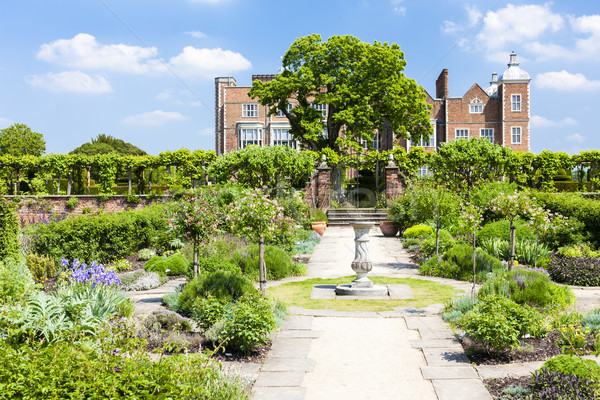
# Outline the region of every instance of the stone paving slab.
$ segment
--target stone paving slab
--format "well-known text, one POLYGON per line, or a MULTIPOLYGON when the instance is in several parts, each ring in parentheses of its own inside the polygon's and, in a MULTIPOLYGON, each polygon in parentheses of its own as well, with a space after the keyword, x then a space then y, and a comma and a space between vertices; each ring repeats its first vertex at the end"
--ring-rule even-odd
POLYGON ((492 398, 488 391, 480 379, 456 379, 452 380, 432 380, 435 389, 439 400, 491 400, 492 398))
POLYGON ((420 329, 448 329, 448 325, 439 315, 434 317, 429 317, 425 318, 417 317, 409 317, 405 318, 408 329, 413 329, 411 330, 420 329))
POLYGON ((261 371, 256 380, 253 387, 297 387, 301 386, 305 371, 293 371, 271 372, 261 371))
POLYGON ((462 350, 462 346, 459 341, 455 338, 451 339, 440 339, 426 340, 428 339, 412 340, 410 342, 412 347, 417 348, 447 348, 458 349, 462 350))
POLYGON ((253 400, 280 400, 278 399, 287 400, 304 400, 305 396, 306 388, 298 387, 255 387, 253 390, 253 400))
POLYGON ((224 369, 232 371, 240 375, 249 375, 256 378, 261 368, 262 364, 258 363, 243 362, 231 361, 220 361, 224 369))
POLYGON ((307 357, 312 339, 308 338, 278 338, 274 341, 269 354, 269 358, 305 358, 307 357))
POLYGON ((428 365, 431 366, 459 366, 470 365, 469 359, 460 348, 460 352, 455 348, 426 348, 422 350, 428 365))
POLYGON ((315 361, 310 359, 304 358, 268 358, 262 366, 261 371, 264 372, 304 372, 313 370, 315 366, 315 361))
POLYGON ((388 287, 389 295, 390 299, 414 299, 414 296, 412 290, 408 284, 389 284, 388 287))
POLYGON ((426 340, 432 340, 439 339, 437 340, 448 339, 454 339, 456 338, 452 330, 448 329, 424 329, 419 331, 421 336, 421 339, 426 340))
POLYGON ((420 368, 425 379, 433 380, 450 379, 479 379, 478 375, 474 368, 470 366, 466 367, 443 367, 428 366, 420 368))
POLYGON ((331 284, 320 284, 318 285, 314 285, 310 297, 312 299, 327 300, 333 299, 338 300, 381 300, 404 299, 414 299, 414 296, 409 285, 405 284, 391 284, 385 285, 388 290, 388 294, 383 295, 363 296, 337 295, 335 291, 337 285, 331 284))
POLYGON ((312 327, 312 316, 295 315, 291 315, 286 318, 280 330, 310 330, 312 327))
POLYGON ((508 377, 521 377, 531 375, 532 372, 542 367, 544 361, 534 361, 530 362, 515 363, 504 365, 480 365, 475 367, 482 379, 496 379, 508 377))
POLYGON ((312 339, 320 337, 320 332, 316 331, 308 330, 283 330, 283 331, 278 332, 277 337, 284 338, 312 338, 312 339))

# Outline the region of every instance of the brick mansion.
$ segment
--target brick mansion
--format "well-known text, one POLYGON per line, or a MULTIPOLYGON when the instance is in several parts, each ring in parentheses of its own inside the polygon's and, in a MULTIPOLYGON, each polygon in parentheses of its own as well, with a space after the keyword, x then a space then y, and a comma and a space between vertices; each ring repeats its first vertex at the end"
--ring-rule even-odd
MULTIPOLYGON (((510 55, 509 67, 501 74, 493 73, 490 86, 485 89, 475 82, 462 97, 450 97, 448 89, 448 69, 443 69, 436 81, 436 89, 435 98, 426 92, 427 101, 431 106, 430 114, 433 133, 429 140, 423 140, 419 143, 412 143, 408 140, 395 138, 390 128, 386 128, 375 135, 373 147, 380 150, 390 150, 396 142, 408 150, 412 147, 418 146, 432 152, 442 143, 453 140, 480 137, 488 139, 493 143, 509 147, 515 150, 530 151, 530 75, 518 66, 517 55, 513 51, 510 55)), ((237 86, 234 77, 216 77, 215 82, 215 148, 218 155, 240 149, 252 144, 262 146, 286 145, 297 147, 289 132, 290 126, 286 117, 281 112, 270 116, 268 107, 260 105, 258 101, 248 96, 250 86, 237 86)), ((327 114, 327 104, 314 104, 313 107, 321 111, 325 120, 327 114)), ((253 75, 252 80, 271 80, 276 75, 253 75)), ((293 108, 293 100, 288 106, 293 108)))

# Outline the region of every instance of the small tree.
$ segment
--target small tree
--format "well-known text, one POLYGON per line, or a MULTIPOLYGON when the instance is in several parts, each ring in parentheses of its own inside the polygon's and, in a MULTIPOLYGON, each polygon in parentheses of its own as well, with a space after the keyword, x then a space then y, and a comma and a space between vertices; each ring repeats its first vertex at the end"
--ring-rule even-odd
POLYGON ((212 235, 218 232, 218 219, 215 210, 214 204, 211 204, 204 199, 196 197, 183 198, 172 204, 169 210, 170 214, 170 224, 172 231, 181 236, 187 241, 192 243, 193 247, 193 261, 194 277, 198 276, 199 249, 210 242, 212 235))
POLYGON ((483 221, 482 210, 470 203, 462 206, 463 212, 460 219, 461 228, 467 233, 472 234, 473 254, 473 280, 471 296, 474 301, 475 297, 476 269, 476 239, 477 233, 480 229, 483 221))
POLYGON ((0 130, 0 155, 5 154, 9 154, 17 156, 29 155, 40 156, 44 153, 46 149, 45 142, 41 133, 33 132, 27 125, 16 123, 6 128, 0 130))
POLYGON ((259 246, 259 270, 260 290, 266 295, 266 265, 264 259, 264 244, 265 238, 269 239, 282 232, 283 226, 289 226, 289 218, 283 216, 283 208, 278 206, 276 201, 268 198, 259 191, 252 191, 245 196, 231 204, 228 215, 228 220, 232 231, 236 233, 254 240, 258 240, 259 246))
POLYGON ((491 211, 497 214, 504 216, 510 223, 509 238, 509 270, 512 270, 515 256, 516 228, 514 221, 519 216, 528 216, 534 206, 530 198, 521 193, 517 193, 513 195, 506 195, 503 191, 496 200, 492 202, 491 211))
POLYGON ((535 228, 536 234, 536 239, 534 268, 537 267, 538 253, 538 248, 540 237, 543 234, 549 231, 554 231, 562 225, 568 225, 568 218, 565 217, 557 213, 553 213, 539 206, 533 206, 530 211, 530 218, 531 216, 530 224, 535 228))

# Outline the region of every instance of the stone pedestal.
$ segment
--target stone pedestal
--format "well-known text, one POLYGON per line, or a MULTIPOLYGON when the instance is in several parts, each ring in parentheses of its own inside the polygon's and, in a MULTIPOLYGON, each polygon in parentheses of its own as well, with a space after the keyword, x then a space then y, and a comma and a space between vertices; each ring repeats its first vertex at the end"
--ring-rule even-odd
POLYGON ((350 224, 355 230, 355 257, 350 266, 357 275, 350 285, 338 285, 335 291, 337 295, 364 296, 387 295, 388 291, 387 286, 383 285, 374 285, 372 281, 367 277, 368 273, 372 270, 373 265, 370 260, 368 246, 369 238, 369 234, 375 223, 373 222, 357 221, 350 224))

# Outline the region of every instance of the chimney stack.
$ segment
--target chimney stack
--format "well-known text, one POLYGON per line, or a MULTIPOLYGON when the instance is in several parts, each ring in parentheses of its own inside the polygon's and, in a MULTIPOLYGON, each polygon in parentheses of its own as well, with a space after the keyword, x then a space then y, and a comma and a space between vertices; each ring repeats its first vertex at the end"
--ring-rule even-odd
POLYGON ((449 96, 448 89, 448 69, 443 69, 436 81, 436 98, 440 99, 442 98, 446 98, 449 96))

